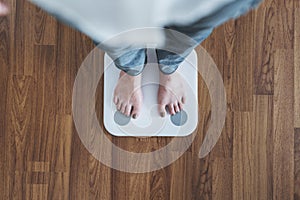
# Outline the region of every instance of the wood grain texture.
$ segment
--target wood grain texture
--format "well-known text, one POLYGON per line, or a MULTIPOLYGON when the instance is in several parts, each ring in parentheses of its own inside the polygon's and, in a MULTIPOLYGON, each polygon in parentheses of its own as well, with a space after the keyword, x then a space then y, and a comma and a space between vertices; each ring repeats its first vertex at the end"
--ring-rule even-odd
POLYGON ((235 83, 234 82, 234 78, 233 74, 234 70, 235 55, 236 47, 236 21, 232 20, 223 25, 223 34, 220 34, 221 37, 224 38, 224 44, 223 44, 225 52, 223 55, 224 55, 223 71, 222 75, 223 75, 224 84, 226 92, 226 96, 228 108, 229 112, 233 110, 233 96, 234 92, 233 87, 235 83))
MULTIPOLYGON (((3 18, 0 18, 0 64, 1 68, 0 79, 0 90, 2 93, 2 98, 0 98, 0 113, 5 113, 6 111, 7 91, 7 87, 8 83, 7 83, 9 72, 9 63, 10 55, 8 50, 10 45, 9 44, 9 22, 7 17, 3 18)), ((0 114, 0 178, 1 176, 0 183, 0 194, 4 194, 5 188, 4 180, 5 176, 5 158, 6 154, 5 141, 5 123, 6 119, 5 118, 5 114, 0 114)), ((2 199, 1 196, 0 199, 2 199)))
POLYGON ((170 170, 168 180, 169 178, 170 184, 170 199, 178 200, 183 199, 192 199, 193 193, 192 187, 192 183, 193 169, 191 164, 192 160, 192 152, 187 152, 169 167, 170 170))
MULTIPOLYGON (((214 60, 223 78, 227 99, 227 112, 225 124, 220 138, 212 152, 205 158, 199 160, 198 153, 210 124, 211 114, 211 101, 206 84, 200 76, 198 81, 199 119, 195 140, 185 153, 173 163, 156 171, 138 174, 122 172, 107 167, 91 155, 83 145, 74 126, 72 115, 72 91, 77 72, 83 61, 95 46, 90 38, 67 26, 62 24, 34 5, 24 0, 10 0, 11 14, 5 18, 0 18, 0 158, 0 199, 56 199, 151 200, 161 199, 188 200, 275 199, 300 199, 300 84, 299 80, 300 72, 300 4, 298 0, 265 0, 258 9, 236 20, 232 20, 217 28, 203 44, 205 48, 214 60)), ((174 138, 120 138, 111 136, 108 132, 104 131, 105 136, 120 148, 132 152, 150 152, 162 148, 174 138)), ((97 90, 95 110, 100 125, 103 129, 103 79, 101 78, 97 90)), ((96 154, 106 153, 116 162, 123 162, 119 154, 111 149, 98 148, 96 154)), ((146 161, 145 165, 155 164, 160 166, 162 159, 170 159, 178 152, 178 148, 174 146, 168 158, 164 155, 155 158, 154 164, 146 161)), ((94 70, 103 67, 103 51, 100 51, 94 63, 94 70)), ((102 146, 101 141, 93 140, 90 145, 102 146)), ((203 60, 199 54, 199 64, 207 65, 203 60)), ((139 166, 140 162, 124 164, 139 166)), ((95 130, 90 133, 94 136, 99 133, 95 130)))
POLYGON ((298 1, 294 1, 294 7, 296 8, 300 8, 300 2, 298 1))
POLYGON ((294 43, 294 126, 298 128, 300 128, 300 77, 299 79, 300 75, 300 7, 296 9, 295 10, 295 16, 294 43))
POLYGON ((36 123, 35 130, 32 134, 31 132, 33 145, 30 145, 29 149, 32 161, 36 161, 49 162, 52 160, 50 151, 51 153, 53 146, 51 145, 57 145, 51 141, 55 138, 56 118, 55 102, 56 96, 56 89, 55 78, 56 70, 55 63, 56 55, 55 51, 54 46, 44 45, 46 46, 34 46, 34 54, 36 58, 35 64, 33 67, 33 71, 35 72, 36 92, 39 95, 36 95, 35 107, 36 111, 34 118, 36 123))
POLYGON ((232 199, 232 194, 233 190, 232 185, 233 185, 232 181, 233 181, 231 177, 233 173, 233 167, 232 165, 233 163, 231 158, 216 158, 213 163, 213 167, 212 174, 213 172, 212 178, 213 176, 212 183, 212 199, 219 200, 228 200, 232 199))
POLYGON ((200 148, 202 144, 205 134, 208 129, 208 125, 210 121, 210 110, 200 112, 202 113, 200 118, 198 124, 197 136, 196 136, 192 145, 192 170, 193 168, 192 185, 193 190, 192 195, 192 199, 211 199, 212 197, 212 160, 211 156, 209 156, 203 159, 199 160, 199 156, 198 158, 200 148))
POLYGON ((273 158, 271 154, 273 149, 272 142, 270 144, 270 136, 272 136, 273 118, 273 97, 268 95, 260 95, 254 97, 254 113, 252 114, 254 117, 252 124, 254 130, 253 132, 252 153, 254 156, 254 166, 253 166, 255 173, 253 176, 254 185, 256 193, 256 199, 272 199, 272 188, 271 184, 272 178, 272 174, 271 170, 273 166, 270 160, 273 158))
POLYGON ((274 45, 276 49, 293 49, 294 43, 294 3, 298 1, 292 0, 283 0, 285 1, 280 1, 276 2, 276 10, 275 8, 276 14, 276 30, 274 33, 275 40, 274 41, 274 45))
POLYGON ((232 158, 233 152, 233 123, 234 125, 233 118, 233 112, 227 112, 227 114, 225 124, 223 130, 219 139, 216 145, 212 151, 211 154, 214 158, 232 158))
POLYGON ((253 45, 254 35, 254 13, 250 12, 247 16, 243 16, 237 21, 236 28, 236 39, 235 54, 233 64, 233 74, 232 79, 233 83, 232 96, 232 107, 233 111, 252 111, 253 107, 253 63, 254 49, 253 45))
POLYGON ((34 21, 32 13, 35 7, 27 1, 23 0, 11 0, 10 3, 11 7, 10 22, 10 35, 14 37, 10 37, 10 55, 11 53, 10 61, 11 65, 10 69, 14 75, 27 75, 32 76, 34 72, 32 71, 32 67, 34 63, 33 58, 34 60, 34 47, 33 38, 31 32, 34 21))
POLYGON ((73 81, 74 83, 73 69, 76 65, 76 61, 75 42, 74 43, 75 37, 75 31, 62 24, 58 24, 58 27, 56 51, 58 52, 56 62, 56 66, 58 66, 56 70, 56 84, 60 86, 56 88, 57 100, 56 107, 57 113, 64 114, 71 114, 72 89, 73 81))
POLYGON ((36 97, 36 85, 32 77, 26 76, 12 76, 9 80, 8 92, 8 96, 6 114, 6 132, 11 133, 5 137, 6 153, 6 170, 22 171, 26 171, 26 163, 31 160, 29 157, 30 155, 28 151, 31 141, 32 137, 33 136, 27 133, 34 133, 35 119, 34 117, 36 113, 35 111, 36 97))
POLYGON ((293 124, 294 118, 293 110, 294 78, 293 74, 294 70, 293 61, 293 51, 289 50, 279 50, 276 52, 275 67, 275 73, 274 104, 273 137, 274 152, 273 163, 274 188, 273 199, 293 199, 294 170, 294 166, 293 162, 290 158, 295 156, 293 155, 294 149, 294 133, 293 124))
POLYGON ((255 12, 255 47, 254 70, 254 74, 255 94, 260 95, 272 95, 274 92, 274 52, 275 48, 274 45, 276 26, 276 10, 274 3, 270 5, 266 5, 268 2, 264 2, 255 12))
POLYGON ((248 112, 235 112, 234 117, 234 125, 233 162, 233 200, 244 199, 254 199, 257 193, 256 189, 254 185, 254 176, 251 174, 255 174, 254 163, 254 155, 252 154, 253 150, 251 144, 254 139, 252 126, 253 117, 252 113, 248 112))
POLYGON ((272 98, 268 96, 255 96, 254 101, 254 112, 234 112, 234 129, 233 169, 234 173, 233 178, 233 199, 270 199, 271 191, 268 187, 268 167, 269 151, 269 147, 267 142, 269 133, 272 128, 272 98))
POLYGON ((294 190, 295 188, 294 194, 294 198, 295 200, 299 200, 300 198, 300 129, 295 129, 294 144, 294 179, 294 190))
POLYGON ((27 133, 34 132, 34 125, 35 125, 33 116, 35 115, 34 104, 35 106, 35 99, 36 93, 35 84, 32 77, 20 76, 13 76, 9 79, 9 83, 8 92, 9 96, 7 104, 6 125, 6 133, 11 133, 5 136, 5 142, 6 155, 5 164, 5 184, 4 199, 11 199, 12 195, 22 195, 22 193, 18 194, 15 194, 14 188, 17 187, 18 180, 12 181, 15 178, 20 179, 17 177, 15 177, 17 171, 21 173, 26 171, 26 164, 27 160, 30 160, 28 151, 28 147, 30 143, 31 139, 31 135, 27 133))
POLYGON ((43 11, 42 9, 35 7, 35 8, 32 13, 34 19, 34 23, 32 27, 34 28, 33 33, 34 31, 34 40, 35 44, 44 45, 53 45, 57 44, 57 27, 58 23, 57 22, 54 18, 43 11))

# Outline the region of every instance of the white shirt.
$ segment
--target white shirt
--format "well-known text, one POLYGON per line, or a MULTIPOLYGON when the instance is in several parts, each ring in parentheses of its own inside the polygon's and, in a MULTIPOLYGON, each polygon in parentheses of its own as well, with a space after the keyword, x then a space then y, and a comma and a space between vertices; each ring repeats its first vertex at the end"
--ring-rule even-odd
MULTIPOLYGON (((30 1, 47 11, 66 21, 96 41, 101 41, 106 40, 116 35, 126 31, 148 27, 163 27, 169 24, 187 24, 202 18, 219 9, 229 3, 236 0, 32 0, 30 1)), ((148 34, 144 34, 141 36, 129 37, 122 39, 122 42, 129 44, 133 42, 143 41, 160 43, 164 41, 161 31, 158 30, 148 34)))

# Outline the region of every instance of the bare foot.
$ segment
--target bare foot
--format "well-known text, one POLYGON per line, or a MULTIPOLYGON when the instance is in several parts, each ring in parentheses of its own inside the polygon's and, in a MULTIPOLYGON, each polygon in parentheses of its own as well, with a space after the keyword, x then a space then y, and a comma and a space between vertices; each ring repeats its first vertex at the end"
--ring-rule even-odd
POLYGON ((122 71, 120 73, 119 79, 114 91, 114 98, 113 100, 116 105, 117 109, 118 110, 122 113, 127 116, 131 116, 136 119, 139 115, 142 107, 142 103, 143 97, 141 87, 141 73, 137 76, 131 76, 122 71))
POLYGON ((164 118, 166 111, 166 107, 167 107, 170 114, 173 115, 179 112, 183 109, 183 105, 185 102, 185 86, 184 84, 185 82, 182 77, 178 72, 175 72, 169 75, 166 75, 161 72, 160 73, 160 84, 158 92, 158 102, 159 106, 158 110, 162 118, 163 116, 164 118))

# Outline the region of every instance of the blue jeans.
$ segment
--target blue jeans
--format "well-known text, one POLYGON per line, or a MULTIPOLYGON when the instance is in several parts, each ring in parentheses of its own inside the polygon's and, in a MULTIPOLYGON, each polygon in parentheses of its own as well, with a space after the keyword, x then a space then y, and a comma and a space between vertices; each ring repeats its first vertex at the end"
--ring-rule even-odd
MULTIPOLYGON (((181 62, 190 54, 193 49, 197 46, 210 35, 214 28, 218 26, 231 19, 237 18, 251 9, 255 8, 263 0, 237 0, 231 3, 230 3, 219 10, 213 13, 206 17, 196 21, 188 25, 181 26, 175 25, 177 24, 166 26, 164 32, 166 41, 165 43, 166 47, 172 46, 176 43, 175 48, 177 48, 176 53, 166 50, 167 48, 156 49, 157 58, 159 66, 160 71, 166 74, 171 74, 176 71, 181 62), (186 35, 193 40, 190 42, 182 41, 179 37, 173 34, 170 30, 174 30, 186 35)), ((143 71, 144 67, 147 62, 146 50, 145 48, 129 50, 129 51, 124 48, 119 48, 121 49, 105 50, 109 55, 114 53, 114 62, 117 67, 125 72, 130 75, 138 75, 143 71)))

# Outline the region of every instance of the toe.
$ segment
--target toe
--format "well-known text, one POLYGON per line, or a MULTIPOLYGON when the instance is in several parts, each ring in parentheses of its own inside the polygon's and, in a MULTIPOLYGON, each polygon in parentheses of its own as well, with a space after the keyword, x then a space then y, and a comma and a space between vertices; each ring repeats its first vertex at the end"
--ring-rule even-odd
POLYGON ((121 113, 125 114, 125 111, 127 104, 123 103, 120 110, 121 112, 121 113))
POLYGON ((131 108, 133 107, 131 105, 127 105, 125 109, 125 114, 126 116, 130 116, 131 108))
POLYGON ((180 112, 180 111, 177 101, 174 105, 174 110, 176 113, 180 112))
POLYGON ((122 102, 118 101, 117 107, 116 105, 118 111, 121 111, 122 106, 122 102))
POLYGON ((184 96, 181 98, 181 101, 184 105, 186 102, 186 97, 184 96))
POLYGON ((183 111, 183 104, 180 102, 178 102, 178 106, 181 112, 182 109, 183 111))
POLYGON ((119 100, 118 99, 117 97, 114 97, 113 103, 114 101, 115 105, 117 105, 119 100))
POLYGON ((164 104, 160 104, 158 108, 158 111, 161 117, 165 117, 166 113, 165 107, 167 106, 164 104))
POLYGON ((173 115, 175 114, 175 112, 173 104, 168 104, 168 109, 170 114, 173 115))
POLYGON ((133 105, 132 108, 132 117, 135 119, 139 116, 141 108, 141 106, 137 104, 138 105, 133 105))

